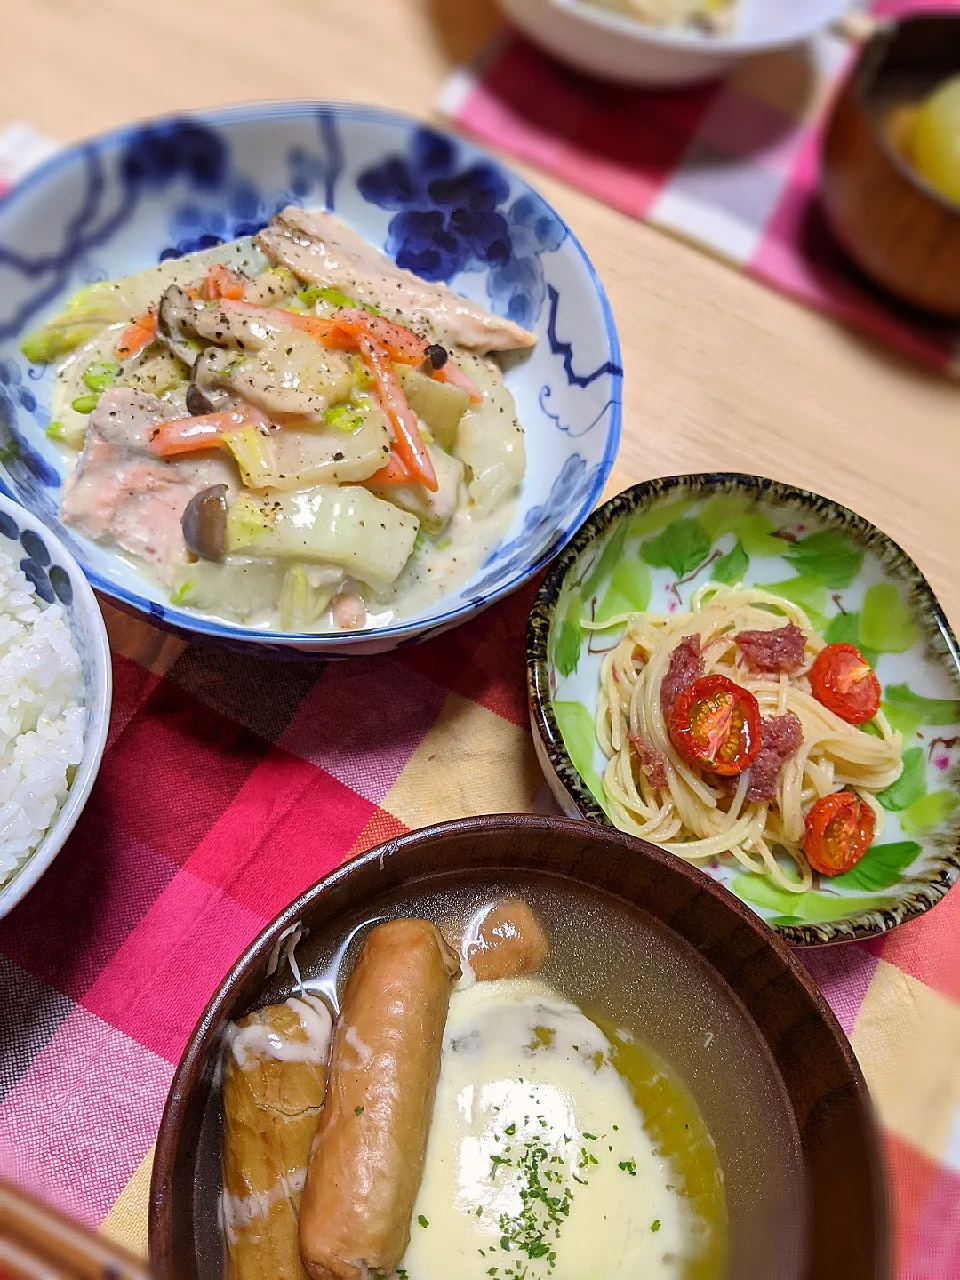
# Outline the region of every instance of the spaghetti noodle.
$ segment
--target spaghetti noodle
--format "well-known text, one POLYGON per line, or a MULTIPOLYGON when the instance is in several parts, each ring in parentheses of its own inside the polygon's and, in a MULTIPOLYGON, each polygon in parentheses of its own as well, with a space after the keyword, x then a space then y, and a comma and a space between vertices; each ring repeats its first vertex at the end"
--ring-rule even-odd
POLYGON ((603 779, 611 819, 623 830, 646 839, 693 863, 729 854, 748 871, 771 877, 781 888, 800 893, 812 887, 812 869, 803 851, 804 811, 818 799, 845 788, 859 796, 874 810, 879 835, 884 815, 875 795, 895 781, 902 769, 900 734, 893 731, 881 710, 867 733, 831 712, 812 695, 808 673, 812 660, 826 645, 799 606, 757 587, 728 587, 711 584, 694 592, 689 613, 624 615, 601 624, 603 629, 626 623, 626 635, 603 660, 596 726, 599 743, 608 760, 603 779), (700 772, 680 755, 672 742, 660 694, 676 646, 691 636, 699 636, 703 676, 723 675, 755 696, 763 719, 794 715, 803 734, 799 745, 783 762, 768 801, 750 800, 750 769, 731 779, 700 772), (803 662, 796 674, 768 673, 751 669, 735 638, 742 631, 769 631, 791 623, 803 632, 803 662), (796 877, 787 873, 777 851, 790 856, 799 871, 796 877))

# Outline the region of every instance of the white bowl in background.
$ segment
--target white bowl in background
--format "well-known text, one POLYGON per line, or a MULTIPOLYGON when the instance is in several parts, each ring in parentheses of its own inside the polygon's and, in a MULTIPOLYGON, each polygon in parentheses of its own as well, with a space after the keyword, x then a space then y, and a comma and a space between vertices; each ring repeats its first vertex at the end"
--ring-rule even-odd
POLYGON ((0 919, 17 904, 51 864, 74 827, 94 784, 105 748, 112 697, 112 668, 105 624, 95 596, 76 560, 62 543, 38 518, 0 491, 0 547, 24 566, 39 597, 48 602, 59 601, 65 610, 82 666, 86 717, 83 755, 64 801, 37 849, 0 889, 0 919))
POLYGON ((850 7, 850 0, 740 0, 735 27, 729 35, 715 35, 651 26, 623 14, 580 0, 499 0, 503 9, 522 31, 551 54, 579 70, 602 79, 635 86, 681 86, 697 83, 727 72, 743 58, 807 40, 850 7))

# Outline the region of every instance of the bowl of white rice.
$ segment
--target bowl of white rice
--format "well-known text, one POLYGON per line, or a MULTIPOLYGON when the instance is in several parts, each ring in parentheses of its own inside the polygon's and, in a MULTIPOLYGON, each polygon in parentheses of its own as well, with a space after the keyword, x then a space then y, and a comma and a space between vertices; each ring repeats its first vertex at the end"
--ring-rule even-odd
POLYGON ((73 556, 40 521, 15 502, 0 493, 0 918, 8 913, 47 869, 73 828, 94 784, 104 749, 109 718, 112 682, 106 629, 95 596, 73 556))

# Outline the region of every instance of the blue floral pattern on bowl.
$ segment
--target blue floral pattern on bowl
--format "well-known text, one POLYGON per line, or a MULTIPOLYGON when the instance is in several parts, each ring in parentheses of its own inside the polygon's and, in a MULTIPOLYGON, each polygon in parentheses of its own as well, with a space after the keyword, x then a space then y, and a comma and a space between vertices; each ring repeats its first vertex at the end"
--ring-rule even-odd
POLYGON ((515 197, 502 167, 489 160, 473 161, 466 167, 458 167, 456 143, 435 132, 422 128, 414 134, 406 156, 391 156, 360 174, 357 187, 367 200, 385 210, 396 211, 388 226, 387 250, 399 265, 431 281, 449 281, 466 270, 486 271, 488 300, 493 309, 525 327, 535 325, 547 292, 542 255, 559 249, 567 233, 564 224, 532 190, 515 197))
POLYGON ((17 498, 63 538, 95 586, 120 605, 193 638, 281 654, 379 652, 455 625, 526 580, 567 542, 600 496, 618 446, 622 376, 615 328, 602 288, 579 243, 554 211, 522 179, 471 145, 387 112, 362 107, 298 104, 252 106, 149 123, 63 151, 0 202, 0 489, 17 498), (527 436, 528 467, 513 523, 501 545, 469 582, 428 611, 377 632, 330 636, 279 634, 229 624, 171 606, 161 590, 108 548, 91 543, 59 524, 59 488, 68 464, 46 435, 51 371, 28 365, 19 352, 19 339, 85 282, 119 276, 167 258, 254 233, 290 202, 328 207, 401 264, 452 287, 533 330, 539 341, 528 357, 510 362, 507 374, 527 436))

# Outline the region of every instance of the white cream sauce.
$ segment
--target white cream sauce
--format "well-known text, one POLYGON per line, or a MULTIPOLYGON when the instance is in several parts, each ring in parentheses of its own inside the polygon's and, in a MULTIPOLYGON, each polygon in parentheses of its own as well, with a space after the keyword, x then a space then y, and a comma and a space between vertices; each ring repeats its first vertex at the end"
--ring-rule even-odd
POLYGON ((368 626, 384 626, 394 619, 411 617, 461 586, 479 569, 496 546, 501 542, 513 516, 516 502, 515 498, 506 500, 488 515, 480 515, 467 503, 460 505, 436 541, 427 541, 421 550, 416 548, 386 600, 371 599, 368 603, 368 626))
MULTIPOLYGON (((420 539, 400 576, 386 591, 378 592, 345 576, 336 592, 359 597, 366 605, 365 629, 379 629, 401 619, 414 617, 457 589, 479 569, 506 534, 516 507, 516 488, 523 473, 523 433, 517 428, 512 399, 501 387, 501 374, 494 364, 459 353, 475 380, 488 393, 484 405, 472 408, 467 416, 476 419, 483 445, 472 464, 482 463, 492 478, 484 482, 511 496, 478 503, 468 489, 469 468, 460 486, 456 510, 439 535, 420 539), (517 431, 517 443, 511 450, 518 458, 502 459, 498 432, 517 431), (503 398, 510 415, 501 420, 503 398)), ((163 264, 118 282, 131 315, 139 313, 158 298, 169 284, 193 281, 211 262, 224 262, 245 273, 262 271, 267 261, 248 239, 163 264)), ((82 377, 90 362, 112 362, 115 342, 127 321, 117 321, 60 362, 52 391, 51 418, 60 422, 70 438, 86 429, 87 415, 71 408, 74 402, 91 394, 82 377)), ((237 621, 251 627, 271 629, 280 627, 278 602, 285 561, 277 565, 276 585, 268 593, 269 605, 261 605, 254 597, 238 612, 231 611, 229 586, 211 590, 215 600, 186 606, 200 615, 237 621)), ((117 557, 166 591, 151 566, 117 548, 117 557)), ((160 397, 171 402, 171 416, 186 415, 183 388, 178 387, 160 397)), ((328 609, 311 629, 320 633, 340 630, 335 614, 328 609)), ((68 469, 74 469, 78 456, 75 448, 62 448, 68 469)))
POLYGON ((444 1038, 442 1066, 423 1179, 413 1215, 411 1241, 400 1271, 413 1280, 627 1280, 682 1276, 693 1220, 685 1201, 673 1188, 670 1163, 658 1155, 627 1084, 610 1062, 610 1044, 596 1025, 539 979, 516 979, 463 986, 453 992, 444 1038))
POLYGON ((227 1029, 228 1044, 238 1066, 245 1070, 257 1061, 304 1062, 321 1066, 328 1062, 333 1031, 332 1015, 323 1001, 306 993, 302 997, 291 997, 285 1002, 298 1016, 305 1035, 303 1040, 291 1040, 264 1023, 254 1022, 244 1028, 234 1025, 227 1029))

